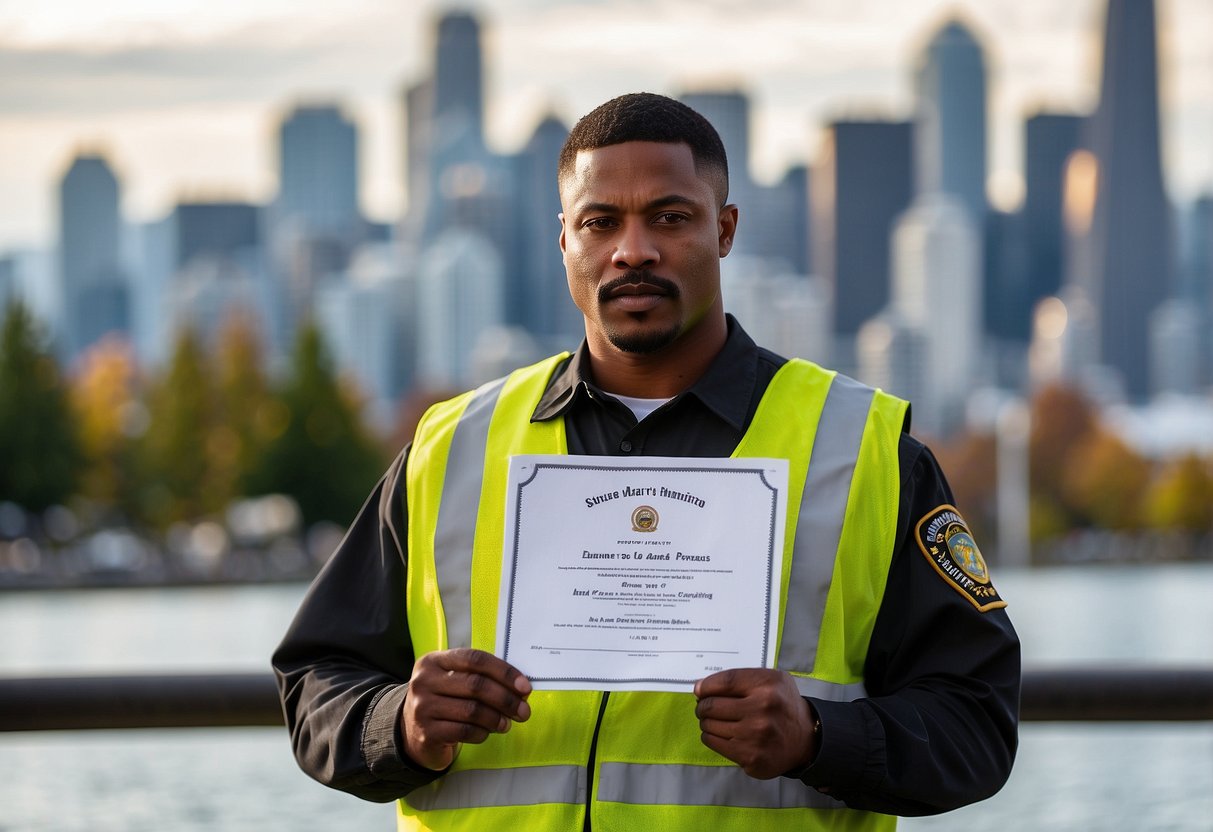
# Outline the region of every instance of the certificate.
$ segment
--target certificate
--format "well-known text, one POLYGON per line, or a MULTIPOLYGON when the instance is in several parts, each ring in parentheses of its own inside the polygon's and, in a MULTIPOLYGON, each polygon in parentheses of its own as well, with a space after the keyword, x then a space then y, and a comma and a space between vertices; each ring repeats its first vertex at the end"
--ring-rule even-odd
POLYGON ((697 679, 729 667, 772 667, 779 616, 788 473, 787 460, 529 455, 510 459, 496 653, 527 676, 536 689, 689 691, 697 679))

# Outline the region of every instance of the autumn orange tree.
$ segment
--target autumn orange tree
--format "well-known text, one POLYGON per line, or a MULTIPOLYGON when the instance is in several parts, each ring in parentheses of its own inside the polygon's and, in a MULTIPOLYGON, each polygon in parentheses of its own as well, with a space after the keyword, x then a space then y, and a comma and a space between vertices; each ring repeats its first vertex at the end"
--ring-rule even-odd
POLYGON ((1062 473, 1061 495, 1065 504, 1082 524, 1117 531, 1138 531, 1144 526, 1143 499, 1151 478, 1151 464, 1116 435, 1102 428, 1097 428, 1078 439, 1066 454, 1066 466, 1062 473))
POLYGON ((996 438, 992 433, 966 432, 947 441, 933 445, 938 461, 953 491, 959 509, 980 539, 989 539, 996 525, 997 476, 996 465, 996 438))
POLYGON ((137 497, 140 486, 137 454, 139 441, 148 424, 147 413, 141 399, 136 362, 130 344, 122 338, 110 336, 92 346, 82 357, 71 385, 71 402, 84 456, 79 492, 98 513, 103 523, 109 518, 121 522, 130 522, 140 515, 137 497))

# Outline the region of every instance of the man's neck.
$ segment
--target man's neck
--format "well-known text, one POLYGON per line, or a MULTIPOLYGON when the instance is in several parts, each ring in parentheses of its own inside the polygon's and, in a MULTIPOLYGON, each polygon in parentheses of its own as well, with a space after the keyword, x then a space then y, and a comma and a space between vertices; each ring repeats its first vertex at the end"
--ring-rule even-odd
POLYGON ((643 354, 623 352, 603 338, 587 337, 591 368, 595 383, 604 390, 615 394, 640 398, 670 398, 688 389, 707 371, 727 340, 727 324, 724 317, 704 319, 692 330, 685 333, 675 342, 656 352, 643 354))

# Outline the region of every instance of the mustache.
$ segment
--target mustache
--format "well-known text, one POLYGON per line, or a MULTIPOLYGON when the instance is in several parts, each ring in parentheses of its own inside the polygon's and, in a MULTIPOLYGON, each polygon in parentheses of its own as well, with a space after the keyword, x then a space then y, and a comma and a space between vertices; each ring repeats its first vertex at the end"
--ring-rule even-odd
POLYGON ((657 288, 667 295, 675 299, 680 296, 680 290, 675 283, 646 269, 642 270, 633 269, 601 286, 598 291, 598 301, 606 303, 618 289, 630 285, 649 285, 657 288))

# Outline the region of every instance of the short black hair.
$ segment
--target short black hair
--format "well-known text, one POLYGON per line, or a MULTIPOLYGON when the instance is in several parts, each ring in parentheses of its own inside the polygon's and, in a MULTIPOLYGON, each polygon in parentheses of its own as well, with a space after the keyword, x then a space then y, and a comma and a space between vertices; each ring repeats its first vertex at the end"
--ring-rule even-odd
POLYGON ((569 134, 561 150, 558 166, 558 179, 562 179, 573 171, 577 153, 583 150, 592 150, 632 141, 642 141, 689 145, 697 171, 718 172, 721 203, 727 202, 728 186, 728 164, 724 145, 717 132, 707 119, 684 103, 662 95, 641 92, 622 95, 602 104, 580 119, 569 134))

